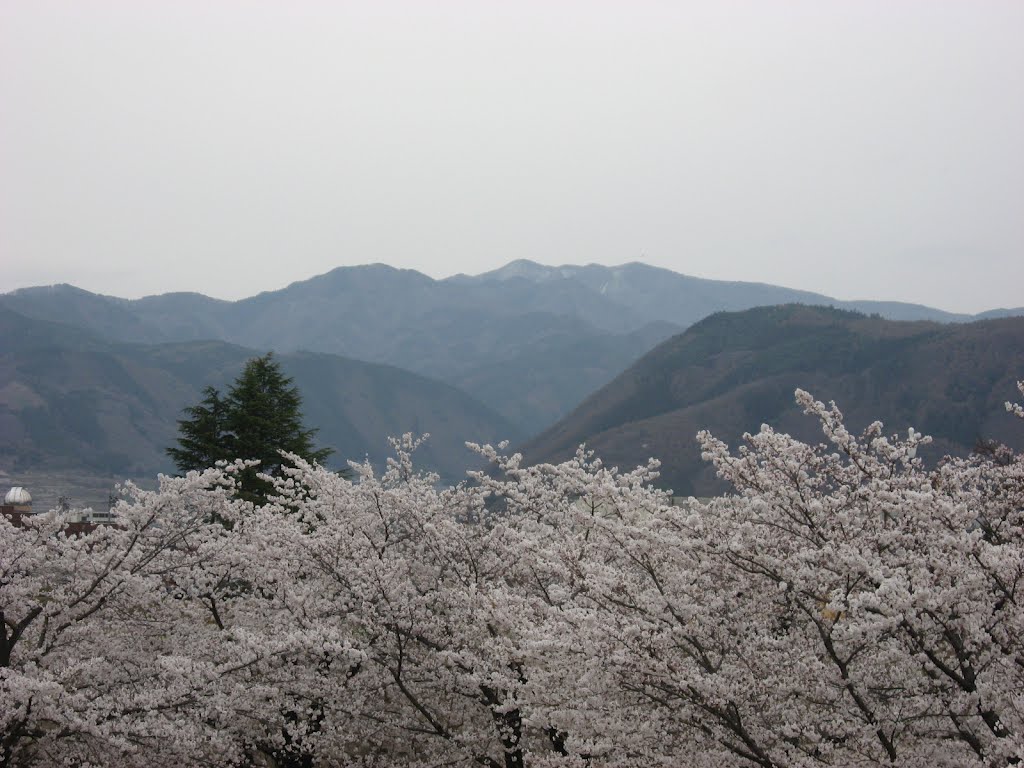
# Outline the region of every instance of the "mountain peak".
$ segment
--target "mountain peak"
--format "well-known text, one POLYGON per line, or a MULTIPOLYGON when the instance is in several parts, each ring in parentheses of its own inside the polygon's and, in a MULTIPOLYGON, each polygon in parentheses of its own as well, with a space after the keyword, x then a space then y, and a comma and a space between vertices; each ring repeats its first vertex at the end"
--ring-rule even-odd
POLYGON ((58 283, 46 285, 25 287, 12 290, 6 295, 15 296, 68 295, 66 294, 81 295, 98 295, 68 283, 58 283))
POLYGON ((520 278, 535 282, 546 282, 552 280, 573 277, 580 268, 569 265, 554 267, 545 265, 526 259, 517 259, 499 268, 479 275, 478 279, 504 280, 520 278))

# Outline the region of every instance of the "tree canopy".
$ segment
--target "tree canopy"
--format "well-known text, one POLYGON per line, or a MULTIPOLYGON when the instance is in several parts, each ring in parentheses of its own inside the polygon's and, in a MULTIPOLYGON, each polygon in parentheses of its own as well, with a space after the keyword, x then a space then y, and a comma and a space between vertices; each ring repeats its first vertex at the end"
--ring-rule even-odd
POLYGON ((179 428, 178 447, 167 448, 167 452, 180 472, 215 466, 217 461, 227 459, 228 448, 225 424, 226 409, 225 404, 218 390, 208 385, 203 391, 204 396, 199 404, 183 409, 188 418, 178 421, 179 428))
POLYGON ((887 437, 878 421, 859 436, 849 432, 838 408, 797 390, 797 403, 820 427, 823 440, 809 445, 765 425, 734 451, 706 431, 698 436, 704 455, 733 487, 731 495, 677 505, 653 486, 657 461, 623 474, 582 450, 570 462, 529 466, 486 445, 477 450, 494 468, 448 489, 413 470, 413 437, 394 442, 397 455, 380 474, 366 462, 351 480, 299 459, 274 479, 270 502, 256 508, 230 492, 226 480, 238 465, 163 479, 157 492, 131 488, 115 508, 117 524, 70 536, 61 513, 0 522, 0 762, 12 766, 108 764, 135 768, 234 765, 484 766, 488 768, 822 768, 1012 766, 1024 761, 1024 596, 1024 457, 1003 451, 926 466, 916 453, 929 439, 914 431, 887 437))
POLYGON ((290 464, 281 452, 295 455, 309 462, 321 462, 333 452, 330 448, 315 448, 313 439, 318 430, 304 427, 301 409, 302 398, 292 379, 283 373, 279 362, 269 354, 248 361, 225 397, 214 387, 206 387, 200 403, 185 409, 186 418, 179 421, 178 445, 167 450, 179 471, 201 470, 214 466, 216 462, 243 459, 259 460, 259 465, 244 470, 237 479, 240 497, 252 501, 263 501, 271 485, 257 475, 282 476, 282 469, 290 464))

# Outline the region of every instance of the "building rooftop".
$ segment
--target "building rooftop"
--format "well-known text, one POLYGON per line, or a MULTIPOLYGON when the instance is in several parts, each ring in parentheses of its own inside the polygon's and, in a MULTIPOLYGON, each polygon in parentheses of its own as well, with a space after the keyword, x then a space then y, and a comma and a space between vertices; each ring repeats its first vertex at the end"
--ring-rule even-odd
POLYGON ((10 505, 28 505, 32 503, 32 498, 28 491, 23 487, 19 486, 14 486, 9 490, 4 499, 4 503, 10 505))

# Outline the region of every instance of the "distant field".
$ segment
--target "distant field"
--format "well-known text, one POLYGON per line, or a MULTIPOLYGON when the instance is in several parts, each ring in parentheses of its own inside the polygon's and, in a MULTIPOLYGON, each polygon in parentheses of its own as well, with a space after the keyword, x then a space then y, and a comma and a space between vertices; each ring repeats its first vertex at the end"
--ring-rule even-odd
POLYGON ((10 487, 17 485, 25 487, 33 497, 33 511, 44 512, 56 507, 59 496, 66 496, 70 505, 77 508, 91 508, 98 511, 108 509, 110 496, 116 485, 130 479, 143 488, 152 489, 156 487, 156 477, 142 478, 129 478, 111 475, 92 475, 74 471, 24 471, 12 475, 0 470, 0 493, 6 494, 10 487))

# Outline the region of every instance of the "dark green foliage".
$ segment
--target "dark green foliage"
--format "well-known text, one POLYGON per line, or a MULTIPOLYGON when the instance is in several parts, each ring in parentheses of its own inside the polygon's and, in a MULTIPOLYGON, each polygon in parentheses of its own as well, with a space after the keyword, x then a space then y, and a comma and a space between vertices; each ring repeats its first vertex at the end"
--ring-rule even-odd
POLYGON ((203 391, 204 397, 200 404, 183 409, 188 418, 178 421, 179 434, 178 447, 172 447, 166 450, 180 472, 186 472, 192 469, 200 469, 213 466, 218 460, 227 459, 228 438, 226 424, 227 408, 217 389, 208 385, 203 391))
POLYGON ((302 398, 292 379, 284 375, 278 362, 269 354, 249 360, 227 395, 223 399, 214 387, 206 387, 201 404, 185 409, 188 418, 179 421, 178 447, 167 450, 180 472, 207 468, 220 460, 253 459, 260 461, 259 466, 247 469, 239 474, 239 496, 257 503, 264 503, 271 488, 270 483, 259 478, 258 473, 281 477, 287 462, 281 451, 294 454, 307 461, 321 463, 333 450, 328 448, 314 449, 313 438, 318 430, 304 428, 301 410, 302 398))

